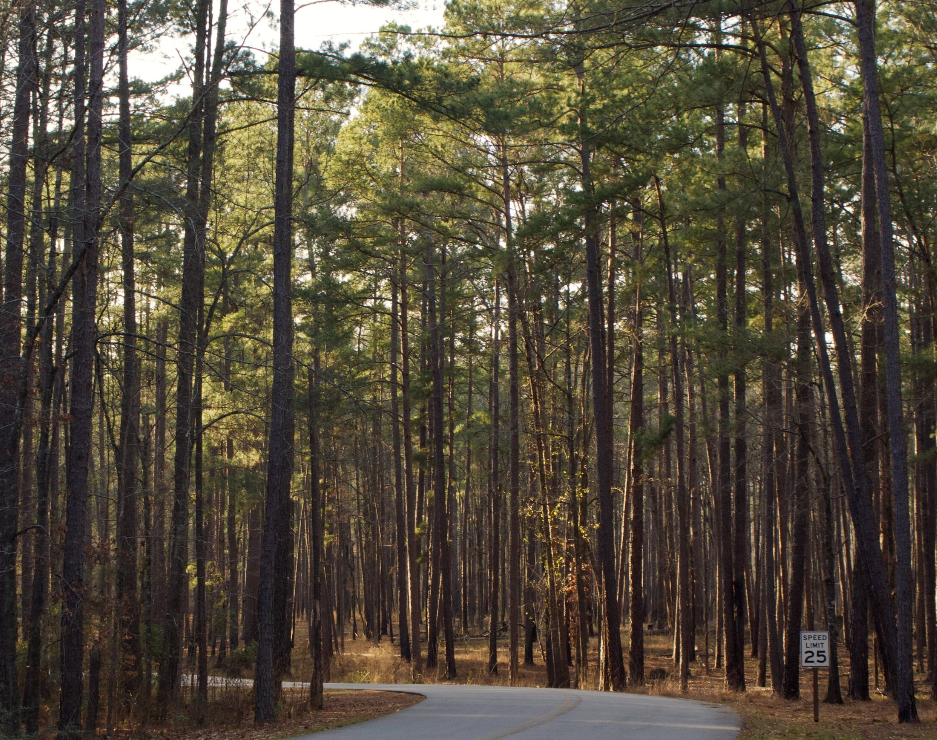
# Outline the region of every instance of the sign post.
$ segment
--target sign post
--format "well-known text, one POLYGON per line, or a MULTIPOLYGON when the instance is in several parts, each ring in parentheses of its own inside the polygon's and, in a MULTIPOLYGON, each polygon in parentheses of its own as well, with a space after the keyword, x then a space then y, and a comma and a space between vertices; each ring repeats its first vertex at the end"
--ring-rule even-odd
POLYGON ((813 676, 813 697, 814 721, 819 722, 819 687, 818 672, 820 668, 829 668, 830 663, 829 632, 825 631, 804 631, 800 632, 801 640, 801 668, 812 668, 813 676))

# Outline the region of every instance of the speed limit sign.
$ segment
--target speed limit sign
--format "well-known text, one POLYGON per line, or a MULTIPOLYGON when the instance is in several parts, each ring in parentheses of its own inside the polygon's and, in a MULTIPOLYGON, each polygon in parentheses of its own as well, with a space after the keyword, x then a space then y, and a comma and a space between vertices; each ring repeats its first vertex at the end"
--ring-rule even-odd
POLYGON ((800 633, 801 637, 801 667, 808 668, 828 668, 830 664, 829 631, 805 631, 800 633))
POLYGON ((831 656, 829 635, 829 631, 801 631, 801 667, 812 668, 813 688, 814 722, 819 722, 819 693, 818 668, 829 668, 831 656))

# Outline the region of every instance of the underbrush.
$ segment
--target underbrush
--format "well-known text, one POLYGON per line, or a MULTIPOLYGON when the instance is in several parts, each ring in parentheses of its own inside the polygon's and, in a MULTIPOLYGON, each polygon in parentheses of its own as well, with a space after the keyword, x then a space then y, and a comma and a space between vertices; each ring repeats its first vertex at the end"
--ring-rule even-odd
POLYGON ((248 671, 253 671, 256 662, 257 652, 257 642, 253 642, 248 645, 242 646, 228 653, 224 659, 218 661, 218 670, 228 676, 234 677, 239 676, 248 671))

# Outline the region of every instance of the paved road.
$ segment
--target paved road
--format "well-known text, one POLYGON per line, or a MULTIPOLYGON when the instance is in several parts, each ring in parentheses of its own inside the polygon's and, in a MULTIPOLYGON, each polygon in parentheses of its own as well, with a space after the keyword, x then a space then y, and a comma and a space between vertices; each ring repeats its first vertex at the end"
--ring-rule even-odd
POLYGON ((509 737, 518 740, 694 740, 732 740, 741 729, 738 715, 726 707, 676 699, 630 694, 588 691, 455 685, 365 684, 326 684, 327 689, 371 689, 418 693, 427 698, 413 707, 370 721, 308 736, 312 740, 496 740, 509 737))

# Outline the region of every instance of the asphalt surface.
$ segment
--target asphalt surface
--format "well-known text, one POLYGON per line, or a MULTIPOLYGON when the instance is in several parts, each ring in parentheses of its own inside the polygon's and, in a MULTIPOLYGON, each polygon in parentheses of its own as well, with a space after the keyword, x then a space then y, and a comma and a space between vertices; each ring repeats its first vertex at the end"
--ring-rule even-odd
POLYGON ((519 740, 702 740, 732 740, 740 730, 740 719, 736 713, 723 706, 670 698, 631 694, 573 690, 452 685, 370 684, 329 684, 325 688, 333 690, 383 690, 421 694, 425 700, 407 709, 369 721, 307 736, 312 740, 332 739, 343 740, 498 740, 508 737, 519 740))

